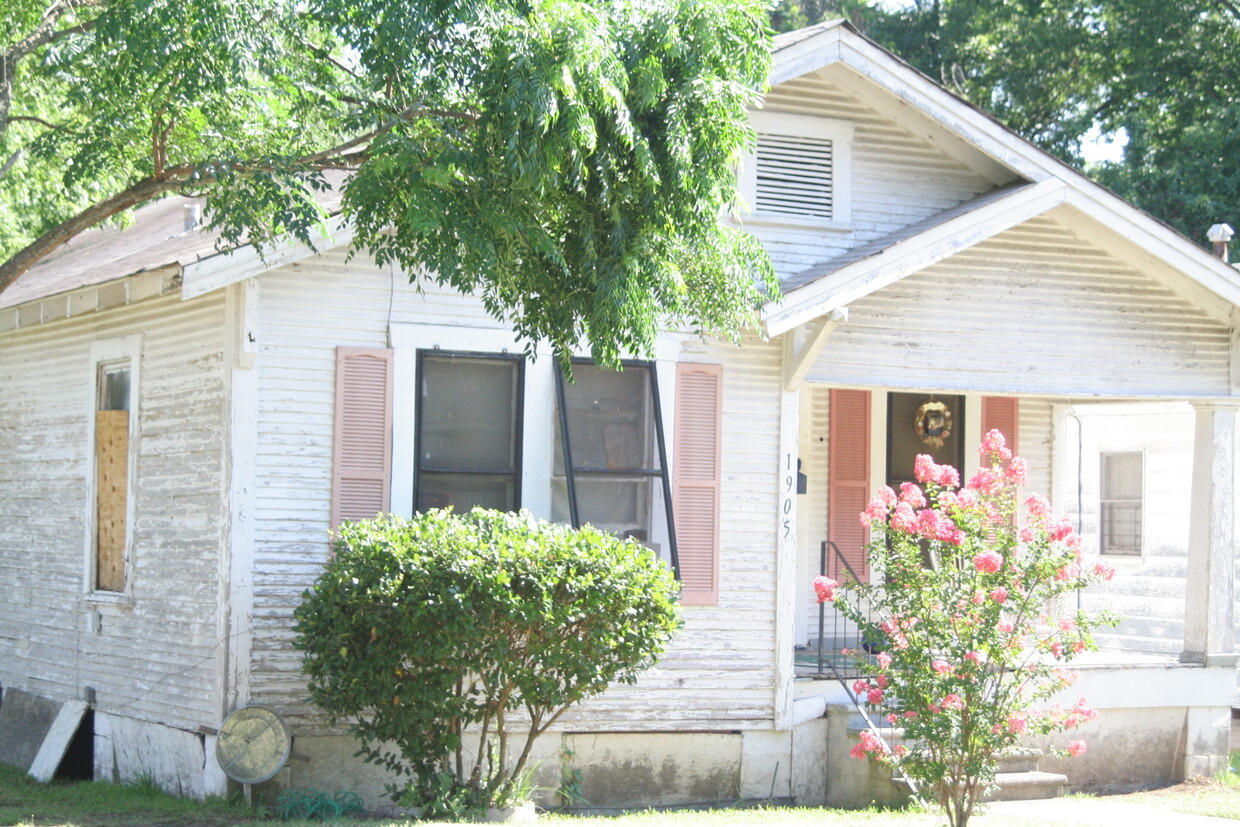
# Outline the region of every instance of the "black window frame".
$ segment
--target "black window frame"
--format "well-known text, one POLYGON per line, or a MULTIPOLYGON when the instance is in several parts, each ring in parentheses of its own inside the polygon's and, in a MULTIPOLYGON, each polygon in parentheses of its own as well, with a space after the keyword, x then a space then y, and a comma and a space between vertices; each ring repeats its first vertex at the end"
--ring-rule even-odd
MULTIPOLYGON (((681 578, 675 527, 670 474, 667 456, 662 409, 656 362, 648 360, 621 360, 621 369, 636 368, 644 369, 648 378, 651 396, 651 408, 659 469, 615 469, 575 466, 572 460, 572 450, 565 390, 566 376, 562 365, 556 371, 556 407, 570 518, 573 528, 580 528, 581 524, 576 492, 576 479, 578 475, 593 478, 619 477, 628 478, 641 476, 661 478, 667 528, 670 564, 677 580, 681 578)), ((597 367, 591 359, 575 358, 571 360, 571 366, 597 367)))
POLYGON ((484 476, 504 476, 489 469, 473 469, 424 466, 422 458, 424 409, 422 388, 425 375, 424 366, 426 358, 457 359, 470 359, 512 362, 517 367, 514 392, 515 406, 513 427, 514 441, 513 500, 513 511, 520 510, 522 503, 522 482, 524 458, 525 360, 523 355, 504 352, 449 350, 437 348, 419 348, 416 352, 415 385, 414 447, 412 506, 413 513, 422 512, 419 506, 422 473, 458 474, 484 476))

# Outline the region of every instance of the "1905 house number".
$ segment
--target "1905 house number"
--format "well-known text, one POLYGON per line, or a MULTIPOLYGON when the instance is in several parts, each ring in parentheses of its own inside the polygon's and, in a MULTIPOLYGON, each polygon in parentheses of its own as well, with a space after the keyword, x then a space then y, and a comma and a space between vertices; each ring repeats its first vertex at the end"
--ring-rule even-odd
POLYGON ((792 524, 790 516, 793 506, 793 500, 796 490, 796 473, 793 467, 793 459, 790 452, 785 457, 785 475, 782 490, 781 515, 783 531, 782 535, 783 539, 788 540, 792 538, 792 524))

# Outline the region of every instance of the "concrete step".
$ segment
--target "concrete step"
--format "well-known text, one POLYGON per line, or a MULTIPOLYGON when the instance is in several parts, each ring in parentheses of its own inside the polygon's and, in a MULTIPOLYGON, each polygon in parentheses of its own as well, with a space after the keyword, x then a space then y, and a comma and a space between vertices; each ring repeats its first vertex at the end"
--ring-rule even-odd
POLYGON ((1044 750, 1033 748, 1014 748, 998 755, 997 773, 1010 774, 1032 772, 1038 770, 1038 763, 1044 754, 1044 750))
POLYGON ((1063 788, 1068 778, 1063 774, 1034 771, 1021 772, 1001 772, 996 775, 996 783, 999 788, 986 797, 986 801, 1012 801, 1057 798, 1063 794, 1063 788))

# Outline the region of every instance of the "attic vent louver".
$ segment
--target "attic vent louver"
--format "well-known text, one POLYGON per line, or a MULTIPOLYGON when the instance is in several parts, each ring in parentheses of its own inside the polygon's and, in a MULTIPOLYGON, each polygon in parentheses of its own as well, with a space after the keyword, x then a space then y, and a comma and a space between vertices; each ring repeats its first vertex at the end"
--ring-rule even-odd
POLYGON ((757 146, 755 210, 760 213, 800 216, 830 220, 834 218, 834 140, 783 134, 759 133, 757 146))

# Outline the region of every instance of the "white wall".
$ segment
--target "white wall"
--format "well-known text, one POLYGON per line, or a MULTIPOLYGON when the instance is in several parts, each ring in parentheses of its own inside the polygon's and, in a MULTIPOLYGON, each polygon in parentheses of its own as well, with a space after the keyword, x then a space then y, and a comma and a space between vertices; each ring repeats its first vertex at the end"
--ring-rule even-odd
POLYGON ((226 647, 217 626, 220 603, 219 554, 223 522, 223 298, 216 295, 184 304, 175 296, 0 334, 0 544, 0 683, 58 699, 81 698, 91 686, 99 712, 158 721, 189 730, 219 723, 216 663, 226 647), (88 528, 92 512, 93 461, 90 425, 95 398, 95 372, 91 360, 92 344, 121 336, 140 339, 136 461, 131 492, 131 549, 127 595, 90 594, 88 528))
MULTIPOLYGON (((300 656, 291 645, 292 612, 327 558, 335 348, 339 345, 386 347, 389 325, 462 326, 503 331, 473 299, 427 286, 423 295, 411 289, 403 275, 378 269, 360 257, 346 265, 342 251, 335 251, 260 277, 257 418, 258 425, 253 642, 250 699, 274 706, 304 733, 329 731, 305 702, 304 680, 299 673, 300 656)), ((566 715, 562 726, 573 730, 704 728, 731 729, 769 725, 775 701, 775 521, 779 424, 779 348, 754 341, 742 349, 690 340, 684 345, 683 360, 724 363, 724 428, 721 591, 718 607, 685 607, 686 627, 662 662, 634 687, 620 687, 566 715)), ((551 455, 550 443, 524 446, 530 462, 551 455)), ((529 372, 550 370, 545 356, 529 372)), ((665 384, 661 396, 670 403, 673 388, 665 384)), ((393 511, 408 511, 408 503, 393 503, 393 511)), ((408 491, 407 481, 393 484, 408 491)))
POLYGON ((1143 493, 1143 548, 1140 556, 1108 555, 1104 559, 1118 571, 1112 582, 1094 587, 1084 599, 1085 608, 1113 610, 1125 618, 1120 626, 1097 635, 1101 645, 1137 651, 1175 653, 1182 651, 1194 415, 1188 403, 1157 404, 1079 404, 1061 409, 1057 431, 1064 467, 1055 507, 1077 526, 1090 559, 1097 559, 1099 544, 1100 478, 1100 453, 1140 451, 1144 456, 1143 493))

